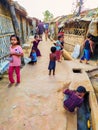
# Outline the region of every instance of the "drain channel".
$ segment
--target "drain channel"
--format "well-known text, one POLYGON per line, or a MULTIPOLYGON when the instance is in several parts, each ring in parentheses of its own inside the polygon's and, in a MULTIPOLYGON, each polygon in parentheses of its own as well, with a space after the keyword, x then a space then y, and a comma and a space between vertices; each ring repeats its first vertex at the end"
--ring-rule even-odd
POLYGON ((84 101, 82 105, 78 111, 77 116, 77 130, 92 130, 91 125, 91 111, 89 103, 89 94, 88 92, 85 96, 84 101))
POLYGON ((75 73, 82 73, 81 69, 79 68, 74 68, 71 70, 75 73))

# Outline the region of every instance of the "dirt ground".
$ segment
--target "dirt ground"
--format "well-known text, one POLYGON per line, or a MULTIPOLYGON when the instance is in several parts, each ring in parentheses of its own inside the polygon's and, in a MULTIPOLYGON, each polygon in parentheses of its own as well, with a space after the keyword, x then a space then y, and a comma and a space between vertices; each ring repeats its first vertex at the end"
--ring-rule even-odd
MULTIPOLYGON (((40 44, 39 46, 42 56, 38 58, 38 60, 37 64, 33 65, 29 65, 29 64, 25 65, 21 70, 21 82, 19 86, 15 87, 14 85, 10 88, 7 87, 8 83, 8 79, 7 74, 5 75, 4 76, 2 80, 0 80, 0 130, 72 130, 70 129, 76 130, 77 125, 76 114, 77 113, 71 114, 67 112, 63 109, 63 96, 62 89, 70 82, 69 88, 74 89, 80 84, 88 87, 86 88, 89 89, 89 84, 86 73, 78 74, 73 73, 72 69, 75 68, 81 68, 81 70, 89 70, 97 67, 95 66, 97 65, 87 65, 79 63, 79 60, 68 61, 64 60, 60 63, 57 62, 56 67, 56 75, 54 76, 49 76, 48 73, 48 67, 49 59, 50 47, 52 46, 52 42, 43 40, 40 44)), ((29 53, 26 53, 25 56, 29 56, 29 53)))

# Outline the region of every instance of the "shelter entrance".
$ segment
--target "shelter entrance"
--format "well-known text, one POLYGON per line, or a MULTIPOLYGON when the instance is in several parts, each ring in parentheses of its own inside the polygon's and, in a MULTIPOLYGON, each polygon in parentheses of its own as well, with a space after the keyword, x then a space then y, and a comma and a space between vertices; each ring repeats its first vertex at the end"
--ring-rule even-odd
POLYGON ((95 42, 94 51, 94 56, 92 56, 92 60, 98 60, 98 36, 96 37, 94 37, 94 44, 95 42))

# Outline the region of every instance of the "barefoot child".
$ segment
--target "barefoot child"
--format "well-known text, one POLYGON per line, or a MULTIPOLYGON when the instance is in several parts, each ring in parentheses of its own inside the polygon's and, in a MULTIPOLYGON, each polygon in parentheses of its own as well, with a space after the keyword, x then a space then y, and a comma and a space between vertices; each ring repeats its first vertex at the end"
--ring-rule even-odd
POLYGON ((56 47, 51 47, 50 60, 48 68, 49 72, 49 75, 51 75, 51 71, 53 70, 53 75, 55 75, 55 71, 56 63, 56 56, 55 51, 56 53, 56 47))
POLYGON ((65 92, 62 92, 67 95, 67 99, 64 100, 63 104, 65 109, 71 112, 75 112, 74 111, 76 107, 80 107, 82 105, 84 98, 85 93, 86 95, 86 90, 83 86, 79 86, 75 92, 75 90, 71 90, 67 89, 63 91, 65 92))
POLYGON ((31 56, 30 55, 31 61, 30 60, 29 64, 36 64, 37 62, 37 55, 34 47, 32 47, 31 56))
MULTIPOLYGON (((32 48, 36 48, 35 49, 37 56, 37 57, 41 56, 40 49, 39 51, 38 45, 39 45, 41 40, 38 35, 35 35, 34 37, 34 41, 30 42, 32 43, 33 43, 33 44, 32 48)), ((30 55, 31 57, 32 50, 31 48, 31 52, 30 55)))
POLYGON ((55 44, 56 48, 56 58, 58 62, 61 62, 61 53, 62 55, 61 50, 63 47, 61 43, 62 43, 64 39, 63 35, 59 36, 58 35, 58 39, 55 44))
POLYGON ((16 78, 16 87, 20 82, 20 70, 21 62, 21 58, 23 55, 23 51, 20 45, 20 41, 19 37, 15 35, 11 35, 10 39, 11 43, 10 50, 10 56, 12 57, 12 61, 10 61, 8 74, 10 83, 8 86, 9 87, 11 87, 15 82, 14 77, 13 79, 13 74, 15 70, 16 78))

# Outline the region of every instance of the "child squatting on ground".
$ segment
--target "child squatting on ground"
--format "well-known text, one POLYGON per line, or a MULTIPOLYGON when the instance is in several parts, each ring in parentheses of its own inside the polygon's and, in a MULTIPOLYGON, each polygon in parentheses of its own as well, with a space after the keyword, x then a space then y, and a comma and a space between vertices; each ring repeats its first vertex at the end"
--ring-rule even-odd
POLYGON ((20 41, 19 37, 15 35, 11 35, 10 40, 11 44, 10 49, 10 58, 12 58, 12 60, 10 60, 8 74, 10 83, 9 83, 8 87, 11 87, 15 82, 13 75, 13 74, 15 70, 16 78, 16 85, 14 86, 17 86, 20 82, 20 70, 21 62, 21 58, 23 55, 23 51, 20 45, 20 41))
POLYGON ((86 90, 85 87, 81 86, 80 86, 76 89, 78 90, 71 90, 67 89, 62 92, 67 96, 64 97, 68 98, 64 100, 63 103, 64 108, 70 112, 74 112, 75 108, 79 108, 82 104, 84 100, 84 95, 86 94, 86 90))
POLYGON ((30 54, 31 62, 30 60, 29 64, 35 64, 37 61, 37 55, 34 47, 32 47, 31 56, 30 54))
POLYGON ((55 75, 55 71, 56 63, 56 56, 55 51, 56 53, 56 47, 51 47, 50 59, 48 68, 49 72, 49 75, 51 75, 51 71, 53 70, 53 75, 55 75))

